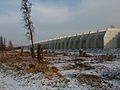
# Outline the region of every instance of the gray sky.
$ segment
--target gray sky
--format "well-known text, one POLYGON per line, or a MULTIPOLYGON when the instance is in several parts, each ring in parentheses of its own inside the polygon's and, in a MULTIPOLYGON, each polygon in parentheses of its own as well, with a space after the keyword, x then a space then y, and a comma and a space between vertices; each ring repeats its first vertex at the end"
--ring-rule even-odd
MULTIPOLYGON (((33 4, 32 9, 32 19, 34 24, 35 30, 35 41, 38 42, 38 41, 45 40, 62 36, 67 35, 81 33, 81 32, 94 31, 98 29, 104 29, 108 27, 113 24, 114 25, 119 28, 120 26, 120 0, 31 0, 29 1, 33 4)), ((0 35, 6 36, 7 40, 12 40, 14 44, 28 44, 29 42, 26 38, 25 36, 26 30, 24 30, 24 27, 21 14, 22 13, 20 10, 21 0, 0 0, 0 35)))

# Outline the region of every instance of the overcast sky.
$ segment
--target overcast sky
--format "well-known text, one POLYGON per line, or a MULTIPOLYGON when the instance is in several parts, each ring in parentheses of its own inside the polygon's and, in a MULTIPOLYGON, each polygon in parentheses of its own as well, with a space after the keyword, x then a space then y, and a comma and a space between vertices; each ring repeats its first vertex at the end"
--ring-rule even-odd
MULTIPOLYGON (((35 41, 38 42, 38 41, 50 39, 66 35, 75 34, 83 32, 91 31, 95 31, 98 29, 104 29, 108 27, 113 24, 114 25, 119 28, 120 26, 120 0, 28 0, 33 4, 32 7, 32 19, 34 24, 35 30, 35 41)), ((29 42, 25 36, 26 31, 24 28, 24 27, 21 14, 22 13, 20 10, 21 0, 0 0, 0 35, 6 36, 7 40, 12 40, 14 44, 28 44, 29 42)))

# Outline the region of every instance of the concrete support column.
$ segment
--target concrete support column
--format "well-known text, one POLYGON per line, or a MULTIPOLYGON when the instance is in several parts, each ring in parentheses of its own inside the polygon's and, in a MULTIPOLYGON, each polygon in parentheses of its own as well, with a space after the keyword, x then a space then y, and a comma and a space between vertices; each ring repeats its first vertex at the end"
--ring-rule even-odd
POLYGON ((76 36, 74 36, 71 41, 71 49, 75 49, 75 40, 76 36))
POLYGON ((95 35, 94 44, 94 48, 98 48, 98 44, 97 46, 98 43, 97 43, 99 31, 98 29, 95 35))
POLYGON ((59 42, 60 41, 56 40, 56 49, 58 49, 58 46, 59 42))
POLYGON ((86 37, 86 48, 90 48, 90 40, 91 38, 90 31, 86 37))
POLYGON ((59 44, 60 42, 60 49, 62 49, 62 40, 61 38, 59 44))
POLYGON ((63 37, 60 41, 60 48, 63 49, 64 49, 64 39, 63 37))
POLYGON ((77 35, 79 36, 76 36, 75 40, 74 44, 75 42, 75 49, 79 49, 80 45, 80 41, 81 35, 77 35))
POLYGON ((65 44, 65 49, 70 49, 68 48, 69 44, 69 38, 70 40, 69 36, 67 39, 66 37, 65 44))
POLYGON ((83 33, 80 39, 80 47, 78 48, 85 49, 86 47, 86 42, 87 34, 85 34, 83 33))
POLYGON ((71 48, 72 37, 71 36, 68 42, 68 49, 72 49, 71 48))
POLYGON ((64 42, 64 49, 67 49, 67 38, 65 38, 63 42, 64 42))
POLYGON ((57 48, 57 39, 55 42, 55 51, 57 48))

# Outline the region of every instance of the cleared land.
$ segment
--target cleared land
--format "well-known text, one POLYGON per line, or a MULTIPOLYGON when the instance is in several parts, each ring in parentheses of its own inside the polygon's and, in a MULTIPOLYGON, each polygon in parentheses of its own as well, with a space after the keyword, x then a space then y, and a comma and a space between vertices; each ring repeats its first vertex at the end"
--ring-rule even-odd
POLYGON ((69 52, 65 53, 61 52, 52 53, 45 55, 44 60, 43 62, 39 62, 35 59, 32 59, 29 52, 24 52, 23 56, 20 55, 20 51, 9 51, 5 52, 0 52, 0 90, 87 90, 91 89, 100 90, 100 89, 107 90, 119 90, 120 88, 120 61, 119 54, 109 55, 103 55, 103 53, 89 53, 89 55, 84 57, 80 57, 77 53, 73 52, 69 52))

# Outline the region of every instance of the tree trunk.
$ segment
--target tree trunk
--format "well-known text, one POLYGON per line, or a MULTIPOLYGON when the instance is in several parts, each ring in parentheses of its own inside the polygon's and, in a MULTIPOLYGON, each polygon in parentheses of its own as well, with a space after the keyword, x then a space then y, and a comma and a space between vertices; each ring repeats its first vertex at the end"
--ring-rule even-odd
POLYGON ((34 58, 35 58, 34 45, 33 34, 31 29, 30 28, 30 32, 31 40, 32 48, 31 57, 34 58))

